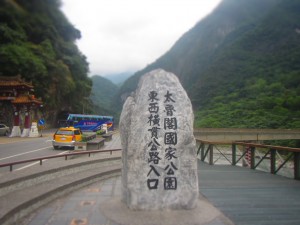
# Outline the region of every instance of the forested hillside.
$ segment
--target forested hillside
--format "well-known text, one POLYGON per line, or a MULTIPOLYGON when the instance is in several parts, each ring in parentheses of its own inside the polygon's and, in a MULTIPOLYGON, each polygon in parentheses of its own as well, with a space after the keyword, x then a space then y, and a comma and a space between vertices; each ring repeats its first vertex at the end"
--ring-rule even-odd
POLYGON ((85 57, 79 50, 74 42, 81 37, 80 31, 73 27, 64 15, 60 10, 60 0, 7 0, 5 1, 0 1, 0 76, 15 76, 19 74, 27 81, 33 83, 37 97, 42 97, 44 104, 46 116, 50 119, 55 120, 55 115, 60 111, 80 112, 85 100, 90 94, 92 82, 87 76, 88 70, 88 64, 85 57))
POLYGON ((71 24, 60 10, 60 0, 8 0, 0 2, 0 76, 15 76, 20 74, 26 81, 33 83, 37 97, 42 97, 45 109, 46 117, 54 121, 56 116, 60 111, 80 113, 85 109, 89 113, 99 113, 120 112, 123 102, 130 92, 135 90, 140 76, 149 71, 157 68, 161 68, 174 73, 178 76, 192 101, 196 117, 195 126, 200 127, 233 127, 256 128, 300 128, 300 0, 225 0, 208 16, 199 22, 179 39, 169 51, 145 68, 135 74, 122 85, 117 96, 112 99, 117 87, 98 76, 93 77, 94 84, 92 93, 92 79, 88 78, 88 64, 85 57, 76 46, 75 41, 81 37, 80 31, 71 24), (90 98, 98 107, 88 105, 90 98), (113 112, 108 102, 114 107, 113 112))
POLYGON ((127 80, 121 88, 119 98, 123 97, 135 89, 139 78, 144 73, 156 68, 161 68, 174 73, 178 76, 192 101, 196 117, 195 126, 200 127, 233 127, 256 128, 300 128, 300 23, 300 1, 296 0, 283 1, 277 0, 224 0, 211 14, 182 36, 168 52, 153 63, 127 80))
POLYGON ((109 80, 103 77, 96 75, 91 78, 93 82, 93 85, 90 99, 91 99, 93 104, 92 104, 94 108, 92 111, 97 114, 102 115, 114 115, 115 117, 115 112, 111 109, 111 105, 113 100, 113 98, 116 94, 118 90, 118 86, 113 83, 109 80))
POLYGON ((197 106, 204 106, 204 110, 199 110, 197 114, 197 125, 202 126, 229 127, 227 126, 244 127, 271 128, 300 128, 300 33, 298 29, 300 28, 300 1, 296 1, 291 0, 281 2, 248 31, 238 36, 234 42, 227 39, 221 52, 216 55, 211 64, 198 80, 196 84, 192 87, 192 98, 197 106))

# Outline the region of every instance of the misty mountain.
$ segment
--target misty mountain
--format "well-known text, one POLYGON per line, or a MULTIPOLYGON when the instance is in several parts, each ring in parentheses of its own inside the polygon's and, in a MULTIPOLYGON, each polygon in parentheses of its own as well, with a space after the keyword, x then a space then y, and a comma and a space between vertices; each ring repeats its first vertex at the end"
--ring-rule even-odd
POLYGON ((192 101, 196 117, 195 123, 196 127, 234 127, 257 128, 300 128, 300 73, 300 1, 296 0, 283 1, 277 0, 223 0, 219 6, 208 16, 199 22, 179 39, 170 50, 154 62, 128 79, 121 87, 118 96, 122 99, 135 89, 141 75, 159 67, 177 75, 192 101))
POLYGON ((112 109, 111 108, 111 104, 113 100, 113 98, 116 94, 118 90, 118 86, 113 83, 109 80, 105 78, 98 75, 94 75, 96 76, 91 77, 93 84, 90 98, 94 106, 94 108, 93 112, 100 115, 113 115, 114 113, 112 109))
POLYGON ((124 82, 125 81, 131 76, 133 75, 133 72, 123 72, 125 73, 113 74, 102 76, 104 77, 112 82, 118 86, 121 86, 124 82))

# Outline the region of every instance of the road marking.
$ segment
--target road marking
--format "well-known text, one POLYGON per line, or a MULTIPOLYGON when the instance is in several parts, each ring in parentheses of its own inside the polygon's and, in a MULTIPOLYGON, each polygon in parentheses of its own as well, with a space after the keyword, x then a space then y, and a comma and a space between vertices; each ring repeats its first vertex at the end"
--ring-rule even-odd
MULTIPOLYGON (((32 166, 37 164, 40 162, 34 162, 36 163, 32 163, 23 167, 21 167, 17 169, 14 170, 16 171, 21 170, 32 166)), ((45 159, 44 161, 46 161, 45 159)))
MULTIPOLYGON (((40 163, 41 162, 34 162, 36 163, 32 163, 28 165, 24 166, 14 170, 15 171, 17 171, 30 167, 40 163)), ((68 152, 70 151, 65 151, 63 152, 62 152, 56 155, 60 155, 68 152)), ((42 161, 44 162, 48 160, 46 159, 44 160, 42 161)))
POLYGON ((51 146, 42 148, 27 152, 18 154, 3 158, 0 159, 0 161, 3 160, 19 156, 23 155, 28 154, 39 151, 50 148, 52 148, 52 146, 50 147, 51 146))

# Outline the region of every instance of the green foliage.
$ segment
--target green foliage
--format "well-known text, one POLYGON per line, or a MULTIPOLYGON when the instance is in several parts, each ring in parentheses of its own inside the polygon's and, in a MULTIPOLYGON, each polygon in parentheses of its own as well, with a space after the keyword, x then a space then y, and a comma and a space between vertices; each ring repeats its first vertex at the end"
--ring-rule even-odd
MULTIPOLYGON (((114 97, 117 93, 118 89, 118 86, 112 83, 112 82, 105 78, 97 75, 96 75, 92 77, 93 85, 91 94, 90 98, 94 106, 92 110, 94 114, 105 115, 111 115, 115 117, 113 118, 118 118, 115 109, 111 106, 115 105, 114 98, 114 97)), ((114 121, 117 122, 117 120, 114 121)))
POLYGON ((300 31, 299 23, 300 19, 300 2, 296 0, 287 1, 275 0, 232 0, 222 2, 214 12, 181 37, 169 51, 155 62, 136 74, 125 82, 121 89, 119 97, 134 90, 141 75, 155 68, 162 68, 177 75, 192 101, 195 114, 195 127, 203 127, 222 128, 226 127, 247 128, 300 128, 300 31))
POLYGON ((293 24, 300 20, 299 14, 295 15, 293 5, 299 7, 300 4, 295 2, 283 2, 273 9, 257 24, 256 28, 239 37, 232 43, 221 50, 211 68, 206 71, 194 87, 194 102, 197 106, 199 110, 197 113, 196 126, 205 127, 233 127, 256 128, 300 128, 299 124, 300 114, 299 88, 300 70, 299 64, 300 58, 300 43, 299 34, 296 33, 293 24), (202 91, 197 91, 197 87, 200 82, 206 82, 205 85, 214 84, 213 86, 202 86, 202 91))
POLYGON ((104 133, 107 131, 104 130, 99 130, 95 133, 98 135, 106 134, 104 133))
POLYGON ((45 112, 49 112, 48 121, 54 122, 55 118, 55 114, 62 110, 77 112, 81 112, 82 106, 91 92, 92 82, 87 76, 88 70, 88 64, 84 55, 80 52, 75 44, 76 39, 80 38, 80 32, 70 24, 59 8, 60 4, 60 0, 47 0, 43 1, 35 0, 17 0, 13 1, 0 1, 0 75, 5 76, 15 76, 19 74, 28 81, 32 81, 35 88, 36 96, 42 97, 45 108, 45 112))

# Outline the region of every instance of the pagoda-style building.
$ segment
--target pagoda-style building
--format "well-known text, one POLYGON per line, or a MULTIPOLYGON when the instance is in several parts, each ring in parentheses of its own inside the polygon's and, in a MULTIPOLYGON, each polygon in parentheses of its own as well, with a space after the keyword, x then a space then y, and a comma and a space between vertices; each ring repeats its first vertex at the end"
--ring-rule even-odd
POLYGON ((12 127, 11 137, 21 136, 23 137, 30 136, 31 128, 31 120, 38 120, 38 111, 41 106, 42 108, 42 101, 34 97, 34 91, 32 83, 28 83, 21 79, 21 76, 7 77, 0 76, 0 122, 6 123, 7 125, 12 127))

